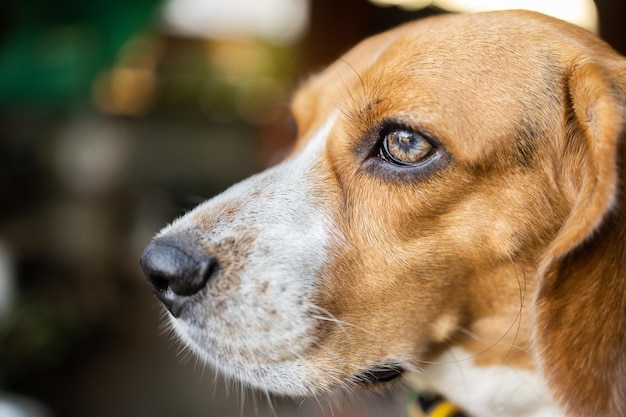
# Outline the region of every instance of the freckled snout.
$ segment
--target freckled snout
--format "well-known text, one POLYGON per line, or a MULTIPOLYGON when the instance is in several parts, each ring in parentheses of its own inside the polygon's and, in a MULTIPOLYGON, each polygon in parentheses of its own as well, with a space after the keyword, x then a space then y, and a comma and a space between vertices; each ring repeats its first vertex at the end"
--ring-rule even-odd
POLYGON ((173 238, 161 239, 157 238, 148 244, 143 251, 140 260, 141 267, 155 295, 175 317, 179 316, 186 301, 203 289, 216 270, 218 262, 215 257, 199 254, 193 251, 194 245, 173 238))

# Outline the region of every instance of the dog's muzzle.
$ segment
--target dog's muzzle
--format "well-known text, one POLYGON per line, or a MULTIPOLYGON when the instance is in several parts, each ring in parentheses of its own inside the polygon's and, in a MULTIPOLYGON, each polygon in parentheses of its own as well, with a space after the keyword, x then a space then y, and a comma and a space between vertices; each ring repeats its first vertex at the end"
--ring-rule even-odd
POLYGON ((179 317, 186 301, 192 296, 202 291, 216 271, 218 266, 217 258, 192 252, 193 245, 186 244, 178 239, 171 238, 161 239, 157 238, 149 243, 142 252, 140 260, 141 267, 155 295, 164 305, 174 317, 179 317))

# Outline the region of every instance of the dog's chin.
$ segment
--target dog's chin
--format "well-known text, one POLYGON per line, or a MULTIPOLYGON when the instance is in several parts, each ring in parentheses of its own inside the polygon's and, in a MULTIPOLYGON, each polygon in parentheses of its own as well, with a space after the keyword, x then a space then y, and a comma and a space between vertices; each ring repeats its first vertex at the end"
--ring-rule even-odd
MULTIPOLYGON (((236 354, 226 345, 221 346, 213 344, 211 349, 208 349, 201 336, 194 328, 179 320, 171 318, 170 325, 182 343, 225 378, 239 382, 249 387, 281 396, 300 398, 329 394, 338 391, 380 391, 395 385, 406 372, 407 367, 391 360, 362 366, 343 363, 331 363, 327 357, 323 362, 300 354, 263 360, 258 358, 266 355, 248 354, 236 354)), ((278 350, 289 352, 293 346, 278 350)))
POLYGON ((247 364, 237 363, 228 365, 224 363, 213 363, 213 366, 228 378, 241 382, 251 388, 269 392, 274 395, 296 398, 305 398, 341 392, 363 391, 380 392, 393 387, 400 382, 405 372, 402 367, 394 365, 375 365, 363 371, 358 371, 352 374, 338 375, 335 370, 325 369, 319 369, 304 360, 289 361, 267 364, 247 364))
POLYGON ((171 327, 182 343, 218 373, 228 380, 232 380, 251 388, 271 393, 275 395, 302 398, 320 394, 332 389, 331 383, 326 379, 321 371, 300 355, 282 356, 274 356, 279 352, 289 352, 294 346, 276 347, 270 352, 257 351, 253 352, 236 351, 229 346, 217 342, 207 343, 200 331, 182 321, 170 317, 171 327))

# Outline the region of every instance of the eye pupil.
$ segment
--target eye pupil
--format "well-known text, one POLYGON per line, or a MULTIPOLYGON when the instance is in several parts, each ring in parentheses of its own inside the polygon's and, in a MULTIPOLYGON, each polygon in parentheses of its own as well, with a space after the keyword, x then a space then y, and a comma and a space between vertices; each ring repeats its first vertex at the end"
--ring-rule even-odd
POLYGON ((389 131, 384 137, 382 151, 382 157, 393 163, 401 165, 418 165, 430 156, 433 150, 431 143, 418 133, 412 131, 401 129, 389 131))

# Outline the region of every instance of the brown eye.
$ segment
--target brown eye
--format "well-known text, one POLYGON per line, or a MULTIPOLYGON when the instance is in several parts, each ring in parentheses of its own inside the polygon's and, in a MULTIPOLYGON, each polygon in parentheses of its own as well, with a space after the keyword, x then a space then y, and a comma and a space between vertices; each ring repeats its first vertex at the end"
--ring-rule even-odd
POLYGON ((390 162, 401 165, 407 165, 411 166, 418 165, 428 158, 433 152, 434 148, 431 143, 418 133, 403 129, 390 130, 383 139, 380 156, 390 162))

